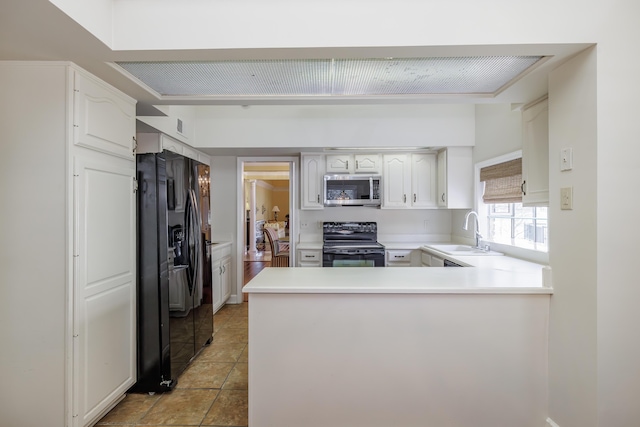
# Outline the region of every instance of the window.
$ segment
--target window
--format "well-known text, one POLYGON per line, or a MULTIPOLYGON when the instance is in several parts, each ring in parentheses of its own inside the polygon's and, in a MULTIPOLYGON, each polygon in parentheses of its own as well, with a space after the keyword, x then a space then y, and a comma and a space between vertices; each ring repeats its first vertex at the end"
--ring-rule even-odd
POLYGON ((478 211, 483 231, 484 240, 500 244, 546 252, 548 248, 548 207, 523 207, 520 185, 522 181, 521 170, 521 151, 492 161, 485 162, 481 165, 477 165, 479 186, 478 211))
POLYGON ((547 251, 548 233, 548 226, 547 207, 523 207, 521 203, 496 203, 494 204, 486 204, 487 218, 487 239, 493 242, 510 245, 542 251, 547 251))

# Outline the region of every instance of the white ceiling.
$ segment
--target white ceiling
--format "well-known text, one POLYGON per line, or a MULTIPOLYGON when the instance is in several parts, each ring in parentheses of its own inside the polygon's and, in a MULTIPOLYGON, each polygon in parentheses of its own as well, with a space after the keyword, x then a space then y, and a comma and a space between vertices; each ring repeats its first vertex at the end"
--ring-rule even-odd
MULTIPOLYGON (((450 102, 479 103, 523 103, 546 94, 547 73, 569 57, 586 48, 588 44, 440 46, 335 47, 267 48, 256 49, 246 48, 158 50, 113 50, 47 0, 2 0, 2 11, 0 18, 0 60, 49 60, 72 61, 138 100, 138 115, 163 114, 152 105, 174 105, 269 104, 286 103, 290 104, 435 103, 450 102), (482 56, 546 56, 548 60, 507 87, 489 94, 482 93, 462 99, 451 97, 451 93, 440 93, 435 95, 379 94, 368 96, 354 94, 340 97, 332 96, 291 96, 269 97, 255 95, 211 97, 203 96, 162 96, 126 73, 122 73, 114 63, 128 61, 171 61, 266 60, 336 58, 365 59, 370 58, 414 58, 482 56)), ((109 2, 102 1, 102 7, 109 2)))

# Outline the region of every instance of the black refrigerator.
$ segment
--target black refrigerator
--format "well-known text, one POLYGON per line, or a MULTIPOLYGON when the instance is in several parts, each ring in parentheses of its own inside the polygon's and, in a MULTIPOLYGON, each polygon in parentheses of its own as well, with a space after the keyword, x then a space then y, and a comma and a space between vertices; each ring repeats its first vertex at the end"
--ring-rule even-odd
POLYGON ((138 206, 137 231, 138 235, 137 322, 137 382, 130 390, 136 392, 160 392, 170 390, 177 384, 177 378, 200 350, 211 342, 213 333, 213 320, 211 267, 210 263, 209 166, 165 150, 163 153, 137 154, 138 206))

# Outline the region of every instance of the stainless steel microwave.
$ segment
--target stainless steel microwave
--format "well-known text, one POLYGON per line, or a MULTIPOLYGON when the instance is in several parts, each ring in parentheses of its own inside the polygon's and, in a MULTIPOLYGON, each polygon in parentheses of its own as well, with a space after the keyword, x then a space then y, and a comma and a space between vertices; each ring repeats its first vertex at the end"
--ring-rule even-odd
POLYGON ((381 206, 381 194, 382 188, 380 175, 353 175, 338 174, 334 175, 324 175, 324 206, 381 206))

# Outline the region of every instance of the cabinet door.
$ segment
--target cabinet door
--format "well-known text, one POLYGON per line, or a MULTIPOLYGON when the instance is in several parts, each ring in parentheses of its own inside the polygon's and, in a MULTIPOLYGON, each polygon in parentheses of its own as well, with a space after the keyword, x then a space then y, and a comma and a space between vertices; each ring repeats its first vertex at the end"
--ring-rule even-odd
POLYGON ((352 156, 350 155, 326 155, 326 173, 348 173, 353 170, 354 166, 352 156))
POLYGON ((324 160, 322 155, 303 155, 301 163, 301 209, 323 209, 324 200, 322 194, 323 190, 324 160))
POLYGON ((222 299, 224 304, 228 300, 231 294, 231 257, 226 257, 221 261, 222 267, 222 280, 221 278, 222 286, 222 299))
POLYGON ((212 261, 211 265, 212 283, 213 307, 214 313, 222 307, 223 303, 222 276, 222 266, 220 258, 214 259, 214 255, 212 252, 212 261))
POLYGON ((548 124, 548 104, 545 100, 523 111, 523 143, 522 147, 523 203, 526 206, 548 205, 549 199, 549 147, 548 124))
POLYGON ((436 197, 436 158, 434 154, 413 154, 411 165, 411 186, 412 190, 411 199, 411 206, 418 208, 429 208, 437 206, 436 197))
POLYGON ((407 154, 400 154, 396 155, 383 155, 383 162, 384 177, 383 182, 383 208, 404 208, 408 206, 411 189, 411 179, 409 159, 407 154))
POLYGON ((437 202, 438 206, 443 207, 447 207, 447 153, 445 149, 437 153, 437 202))
POLYGON ((74 157, 73 222, 73 371, 72 402, 74 416, 80 426, 88 425, 104 410, 113 404, 114 396, 123 395, 136 379, 136 199, 134 193, 135 164, 130 161, 90 151, 89 157, 74 157))
POLYGON ((75 71, 74 85, 73 140, 74 144, 133 160, 135 156, 135 102, 104 83, 89 78, 75 71))
POLYGON ((381 156, 377 154, 363 154, 359 155, 354 155, 355 173, 366 173, 377 174, 381 173, 382 168, 381 165, 381 156))

